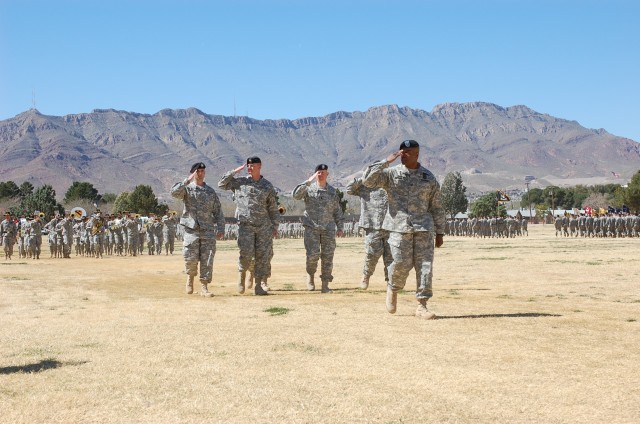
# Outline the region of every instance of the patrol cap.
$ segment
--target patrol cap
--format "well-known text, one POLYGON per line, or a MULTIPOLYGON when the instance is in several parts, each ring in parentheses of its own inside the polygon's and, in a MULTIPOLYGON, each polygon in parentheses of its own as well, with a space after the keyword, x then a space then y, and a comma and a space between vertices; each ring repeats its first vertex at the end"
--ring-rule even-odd
POLYGON ((259 157, 249 157, 246 162, 246 164, 261 164, 261 161, 259 157))
POLYGON ((400 145, 400 150, 410 148, 419 148, 419 145, 417 141, 413 140, 404 140, 400 145))
POLYGON ((201 162, 196 162, 198 163, 193 164, 190 170, 191 174, 192 173, 199 169, 205 169, 206 167, 206 165, 205 164, 201 162))
POLYGON ((328 170, 328 166, 325 164, 320 164, 315 167, 315 171, 326 171, 328 170))

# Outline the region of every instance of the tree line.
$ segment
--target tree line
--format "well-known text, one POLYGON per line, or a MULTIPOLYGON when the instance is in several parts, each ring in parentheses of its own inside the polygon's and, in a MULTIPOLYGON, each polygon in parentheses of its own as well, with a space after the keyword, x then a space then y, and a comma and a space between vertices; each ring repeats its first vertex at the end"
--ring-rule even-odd
POLYGON ((19 186, 13 181, 0 182, 0 201, 8 205, 8 209, 13 216, 28 216, 36 212, 44 213, 48 217, 57 213, 63 214, 65 209, 64 205, 82 206, 85 210, 99 209, 104 204, 113 204, 111 209, 113 213, 118 212, 131 211, 145 215, 152 213, 163 215, 168 209, 168 205, 159 202, 157 197, 149 185, 138 185, 130 192, 123 192, 118 195, 111 193, 100 194, 96 188, 89 182, 73 182, 66 192, 62 204, 56 200, 56 193, 52 186, 46 184, 36 189, 30 182, 24 182, 19 186))
MULTIPOLYGON (((626 187, 619 184, 565 187, 550 186, 545 188, 533 188, 522 196, 520 206, 526 209, 531 206, 541 217, 548 209, 581 209, 588 206, 596 210, 601 208, 607 210, 609 206, 621 209, 625 204, 632 213, 640 213, 640 172, 638 170, 626 187)), ((145 215, 152 213, 163 215, 169 208, 168 204, 159 202, 150 185, 138 185, 130 192, 123 192, 118 195, 111 193, 100 194, 90 182, 74 182, 66 191, 63 201, 65 205, 81 206, 86 209, 97 208, 105 204, 112 204, 111 212, 131 211, 145 215)), ((469 216, 505 216, 507 211, 498 191, 486 194, 478 198, 470 205, 466 193, 467 189, 459 172, 451 172, 446 175, 441 186, 443 207, 448 217, 452 217, 459 213, 469 212, 469 216)), ((43 212, 47 216, 64 212, 64 206, 56 200, 56 192, 49 184, 36 188, 29 182, 24 182, 19 186, 13 181, 0 182, 0 202, 11 204, 8 208, 13 216, 30 215, 36 211, 43 212)), ((348 208, 344 193, 339 191, 343 212, 355 208, 348 208)), ((287 199, 282 199, 285 204, 295 210, 295 205, 287 203, 287 199)), ((358 213, 359 209, 350 213, 358 213)))
MULTIPOLYGON (((621 209, 625 206, 633 213, 640 213, 640 169, 634 175, 626 187, 619 184, 609 184, 589 186, 579 185, 572 187, 563 187, 551 186, 544 188, 533 188, 523 195, 520 202, 520 207, 526 209, 530 207, 536 210, 536 214, 541 217, 550 209, 583 209, 588 206, 597 211, 601 209, 607 211, 609 207, 621 209)), ((466 194, 466 188, 459 172, 453 172, 446 175, 441 187, 442 193, 442 203, 448 217, 453 217, 458 213, 469 212, 470 217, 493 216, 506 216, 506 211, 504 193, 497 191, 488 193, 476 199, 470 206, 466 194)))

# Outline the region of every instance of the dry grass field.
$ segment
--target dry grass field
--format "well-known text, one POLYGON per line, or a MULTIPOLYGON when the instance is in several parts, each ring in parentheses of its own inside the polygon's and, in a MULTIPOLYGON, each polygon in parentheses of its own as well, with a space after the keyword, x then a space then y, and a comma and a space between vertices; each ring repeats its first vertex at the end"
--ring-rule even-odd
POLYGON ((219 242, 214 267, 213 299, 185 294, 182 255, 162 256, 48 259, 48 250, 39 261, 14 258, 11 262, 0 259, 0 423, 160 423, 253 422, 336 423, 359 422, 390 423, 638 423, 640 414, 640 239, 557 239, 551 226, 532 226, 529 236, 510 240, 449 238, 436 253, 434 296, 429 307, 439 315, 436 321, 422 321, 413 316, 417 304, 410 289, 400 295, 396 315, 386 313, 383 274, 379 264, 368 291, 358 290, 362 257, 362 239, 341 239, 337 247, 332 295, 305 291, 303 240, 276 240, 270 297, 235 294, 237 248, 234 242, 219 242))

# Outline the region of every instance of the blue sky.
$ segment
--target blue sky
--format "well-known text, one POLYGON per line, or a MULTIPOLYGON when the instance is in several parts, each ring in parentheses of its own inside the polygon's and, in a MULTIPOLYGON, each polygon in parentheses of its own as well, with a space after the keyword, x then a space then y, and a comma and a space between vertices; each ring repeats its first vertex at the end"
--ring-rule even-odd
POLYGON ((481 101, 507 106, 524 104, 539 112, 576 121, 588 128, 603 128, 613 134, 640 141, 640 106, 640 2, 633 0, 538 0, 415 1, 399 0, 248 1, 82 0, 0 0, 0 121, 31 108, 34 96, 36 108, 48 116, 84 113, 100 107, 152 114, 162 109, 195 107, 206 113, 220 115, 246 115, 258 119, 296 118, 325 115, 337 111, 362 111, 375 106, 392 104, 430 111, 439 103, 481 101))

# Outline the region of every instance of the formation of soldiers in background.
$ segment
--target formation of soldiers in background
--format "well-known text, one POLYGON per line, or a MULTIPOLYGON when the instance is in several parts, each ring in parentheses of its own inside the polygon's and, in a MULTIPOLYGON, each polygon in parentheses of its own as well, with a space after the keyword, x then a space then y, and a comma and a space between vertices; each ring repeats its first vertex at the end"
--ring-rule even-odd
MULTIPOLYGON (((49 222, 44 222, 44 214, 37 213, 31 216, 12 219, 7 214, 0 239, 4 248, 5 259, 12 259, 14 244, 19 258, 41 259, 43 238, 47 239, 49 250, 49 258, 68 258, 72 256, 101 258, 105 255, 125 256, 152 255, 173 255, 176 240, 182 240, 182 231, 176 212, 167 212, 162 218, 150 213, 148 217, 129 212, 104 215, 97 209, 92 215, 79 217, 67 210, 63 215, 55 214, 49 222)), ((303 238, 304 228, 300 217, 293 217, 288 220, 280 222, 278 229, 278 238, 303 238)), ((344 223, 344 237, 360 237, 356 219, 344 223)), ((225 240, 238 240, 238 223, 229 221, 225 226, 225 240)))
POLYGON ((518 236, 528 235, 528 221, 520 216, 512 217, 509 216, 505 217, 487 217, 475 218, 453 219, 447 220, 445 226, 445 234, 449 236, 462 236, 484 238, 512 238, 518 236))
MULTIPOLYGON (((145 252, 150 255, 173 255, 176 240, 182 240, 182 230, 175 212, 168 212, 162 217, 151 214, 147 217, 129 212, 102 215, 98 209, 90 216, 77 217, 68 211, 63 215, 56 214, 51 220, 45 223, 43 214, 36 213, 32 216, 11 220, 8 214, 0 227, 0 238, 6 259, 12 259, 14 244, 19 258, 39 259, 42 251, 43 234, 48 242, 49 258, 69 258, 75 256, 100 258, 104 255, 137 256, 145 252)), ((579 214, 556 216, 554 221, 555 235, 567 237, 640 237, 640 216, 626 213, 610 213, 601 215, 579 214)), ((519 216, 514 216, 453 219, 446 220, 445 232, 447 236, 486 238, 510 238, 528 235, 528 220, 519 216)), ((304 237, 304 227, 300 217, 292 217, 279 223, 278 237, 284 239, 304 237)), ((344 237, 363 237, 363 229, 358 226, 357 216, 344 221, 344 237)), ((224 240, 237 240, 239 225, 235 222, 226 222, 224 240)))
POLYGON ((161 255, 164 249, 165 255, 173 254, 175 241, 178 234, 178 220, 175 213, 157 217, 152 213, 148 218, 128 212, 102 215, 101 211, 97 210, 90 216, 77 216, 66 210, 65 215, 55 214, 50 221, 44 223, 42 214, 37 213, 29 217, 22 217, 14 222, 15 231, 12 237, 6 237, 5 248, 5 258, 11 258, 13 244, 16 243, 19 258, 40 259, 42 252, 42 240, 44 235, 48 242, 50 258, 69 258, 73 255, 78 256, 101 258, 105 255, 134 256, 142 255, 146 245, 148 255, 161 255), (7 253, 11 245, 11 255, 7 253))
POLYGON ((640 237, 640 216, 626 213, 611 213, 602 215, 578 214, 555 216, 554 224, 556 237, 560 236, 569 237, 595 237, 602 238, 611 237, 615 238, 628 237, 640 237))

